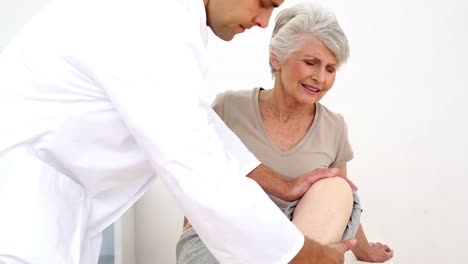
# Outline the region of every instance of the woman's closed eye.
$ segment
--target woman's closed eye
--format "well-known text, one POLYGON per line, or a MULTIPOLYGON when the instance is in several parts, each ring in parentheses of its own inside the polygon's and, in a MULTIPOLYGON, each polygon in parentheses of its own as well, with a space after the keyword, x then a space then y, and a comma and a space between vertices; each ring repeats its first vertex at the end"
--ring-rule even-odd
POLYGON ((332 73, 336 72, 336 68, 331 66, 327 67, 326 66, 327 71, 331 73, 332 73))

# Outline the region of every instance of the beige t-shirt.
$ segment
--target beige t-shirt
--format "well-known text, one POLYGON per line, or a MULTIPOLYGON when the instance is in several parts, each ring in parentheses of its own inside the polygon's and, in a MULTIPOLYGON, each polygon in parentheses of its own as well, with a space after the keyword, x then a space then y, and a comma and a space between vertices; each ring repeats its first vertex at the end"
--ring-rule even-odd
MULTIPOLYGON (((230 129, 235 133, 252 153, 266 166, 272 169, 281 175, 292 179, 317 168, 326 168, 337 167, 353 159, 353 152, 348 139, 347 126, 342 116, 331 111, 319 103, 316 103, 316 110, 315 119, 305 136, 296 146, 286 151, 282 151, 273 144, 263 124, 259 109, 258 99, 260 88, 250 90, 236 91, 228 91, 218 95, 212 105, 213 108, 230 129)), ((270 195, 270 197, 278 206, 283 211, 290 203, 270 195)))

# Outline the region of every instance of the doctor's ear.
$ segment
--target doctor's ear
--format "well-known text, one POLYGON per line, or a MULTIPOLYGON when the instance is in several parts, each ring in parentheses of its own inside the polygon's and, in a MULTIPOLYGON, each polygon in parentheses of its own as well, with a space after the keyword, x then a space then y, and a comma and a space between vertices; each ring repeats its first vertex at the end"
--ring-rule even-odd
POLYGON ((280 63, 277 57, 271 52, 270 51, 270 56, 269 58, 271 67, 276 71, 280 70, 280 63))

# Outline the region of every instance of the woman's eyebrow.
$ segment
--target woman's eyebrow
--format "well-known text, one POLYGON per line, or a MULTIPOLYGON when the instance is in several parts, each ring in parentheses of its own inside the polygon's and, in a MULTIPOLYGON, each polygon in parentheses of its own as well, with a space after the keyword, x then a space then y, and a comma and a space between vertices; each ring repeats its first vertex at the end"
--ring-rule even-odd
POLYGON ((310 59, 314 60, 321 61, 318 57, 311 55, 305 54, 304 57, 306 59, 310 59))

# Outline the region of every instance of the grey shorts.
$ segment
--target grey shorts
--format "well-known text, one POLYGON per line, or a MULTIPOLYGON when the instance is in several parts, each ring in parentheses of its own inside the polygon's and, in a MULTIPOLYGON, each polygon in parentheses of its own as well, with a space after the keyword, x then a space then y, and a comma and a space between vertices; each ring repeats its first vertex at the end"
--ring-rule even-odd
MULTIPOLYGON (((185 228, 176 246, 176 255, 178 264, 220 264, 204 244, 193 228, 190 226, 185 228)), ((355 237, 360 223, 360 218, 362 210, 360 200, 356 191, 353 190, 353 195, 354 203, 352 213, 342 238, 344 240, 355 237)), ((291 204, 284 212, 289 219, 292 219, 293 212, 299 201, 296 201, 291 204)))

